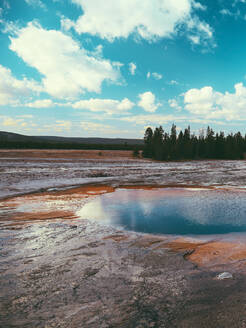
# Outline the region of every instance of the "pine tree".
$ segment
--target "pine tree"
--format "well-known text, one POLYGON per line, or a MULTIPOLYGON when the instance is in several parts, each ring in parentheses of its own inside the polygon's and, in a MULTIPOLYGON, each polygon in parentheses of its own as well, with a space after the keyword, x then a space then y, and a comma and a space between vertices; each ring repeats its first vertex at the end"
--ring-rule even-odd
POLYGON ((161 160, 163 160, 163 146, 164 132, 162 126, 159 126, 161 127, 155 129, 153 137, 153 155, 154 159, 161 160))
POLYGON ((176 125, 172 124, 170 136, 170 159, 177 159, 177 138, 176 125))
POLYGON ((240 132, 234 134, 230 134, 225 137, 224 132, 214 133, 213 129, 208 126, 206 132, 206 137, 204 137, 204 132, 202 129, 198 137, 194 134, 191 135, 190 130, 190 126, 183 131, 180 131, 177 138, 176 124, 172 124, 170 135, 168 133, 164 133, 162 126, 156 128, 153 134, 152 128, 149 128, 145 131, 144 140, 144 147, 143 156, 159 160, 195 159, 242 159, 246 151, 246 135, 243 137, 240 132))
POLYGON ((150 158, 154 157, 153 156, 153 132, 151 128, 152 127, 148 127, 145 132, 144 139, 144 144, 143 157, 150 158))

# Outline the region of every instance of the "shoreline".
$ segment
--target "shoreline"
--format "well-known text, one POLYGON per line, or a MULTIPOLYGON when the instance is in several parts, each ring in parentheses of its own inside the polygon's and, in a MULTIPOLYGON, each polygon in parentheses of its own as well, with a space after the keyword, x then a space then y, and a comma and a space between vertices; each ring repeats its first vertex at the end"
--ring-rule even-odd
POLYGON ((207 185, 202 185, 180 184, 152 184, 154 183, 148 184, 118 184, 114 181, 110 184, 106 184, 103 180, 102 182, 94 183, 94 182, 75 185, 58 185, 26 192, 13 194, 0 197, 0 202, 9 200, 13 198, 31 195, 42 195, 46 193, 52 193, 50 194, 61 193, 72 193, 78 189, 95 188, 99 187, 112 188, 115 190, 118 189, 139 189, 143 190, 162 189, 177 189, 175 190, 181 189, 186 190, 184 189, 191 190, 213 190, 233 192, 246 192, 246 187, 242 186, 214 185, 209 186, 207 185))
MULTIPOLYGON (((125 186, 95 185, 91 184, 78 187, 67 188, 60 190, 49 190, 11 197, 1 201, 1 207, 10 212, 9 218, 4 217, 4 222, 0 219, 2 227, 7 228, 7 227, 18 228, 24 225, 28 225, 47 221, 51 222, 55 220, 71 222, 74 220, 79 223, 82 219, 78 216, 77 212, 87 203, 94 198, 106 193, 112 193, 120 189, 141 190, 149 191, 161 189, 165 194, 170 193, 174 196, 178 192, 179 194, 188 190, 197 191, 203 190, 237 192, 246 192, 246 190, 231 189, 195 186, 161 186, 135 185, 125 186), (24 211, 20 210, 25 203, 24 211)), ((162 247, 172 250, 175 252, 185 254, 185 258, 195 264, 201 266, 212 267, 214 262, 216 265, 229 264, 237 265, 236 261, 242 261, 246 256, 246 243, 238 236, 246 236, 246 232, 234 232, 226 234, 208 235, 197 235, 159 234, 143 233, 126 230, 122 228, 120 230, 125 237, 131 234, 136 234, 145 238, 159 238, 163 243, 162 247), (168 240, 168 242, 163 241, 168 240)), ((111 229, 117 231, 118 229, 112 226, 111 229)), ((93 220, 91 224, 97 224, 93 220)), ((246 263, 245 265, 245 274, 246 272, 246 263)), ((110 235, 106 238, 110 239, 110 235)))

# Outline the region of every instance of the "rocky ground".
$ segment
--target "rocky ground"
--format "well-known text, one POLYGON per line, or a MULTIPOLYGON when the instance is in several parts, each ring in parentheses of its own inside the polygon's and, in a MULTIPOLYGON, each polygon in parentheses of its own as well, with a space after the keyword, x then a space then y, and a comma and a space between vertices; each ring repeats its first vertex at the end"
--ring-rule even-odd
POLYGON ((145 187, 142 185, 201 186, 243 190, 246 184, 246 163, 242 161, 213 161, 169 163, 156 163, 128 157, 95 155, 101 157, 87 159, 82 156, 57 155, 35 155, 7 153, 2 152, 0 162, 0 183, 2 200, 0 206, 0 327, 6 328, 11 327, 93 327, 176 327, 180 328, 215 327, 246 327, 246 248, 244 235, 213 237, 204 239, 174 236, 155 236, 124 231, 79 218, 76 212, 92 198, 107 192, 113 192, 119 185, 127 185, 145 187), (74 188, 64 189, 72 184, 74 188), (221 277, 222 272, 230 273, 221 277))

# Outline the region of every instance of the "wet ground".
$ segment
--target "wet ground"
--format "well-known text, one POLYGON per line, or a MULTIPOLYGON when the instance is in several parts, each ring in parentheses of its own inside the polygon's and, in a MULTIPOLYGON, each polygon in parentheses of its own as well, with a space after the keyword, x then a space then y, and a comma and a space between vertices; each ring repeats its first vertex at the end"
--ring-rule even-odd
POLYGON ((130 187, 151 190, 147 185, 180 186, 201 186, 231 190, 243 190, 246 184, 246 163, 242 161, 216 161, 180 163, 156 163, 128 158, 117 159, 53 158, 10 157, 11 153, 0 160, 0 180, 2 200, 0 206, 0 327, 84 327, 169 327, 185 328, 210 327, 246 327, 246 239, 244 234, 228 234, 223 236, 183 237, 171 235, 151 235, 121 230, 79 217, 78 213, 84 205, 103 194, 114 192, 117 186, 130 185, 130 187), (219 279, 222 272, 229 272, 228 279, 219 279), (65 191, 63 187, 76 186, 65 191))
POLYGON ((45 189, 70 186, 89 183, 94 184, 106 184, 114 186, 127 185, 169 185, 208 186, 234 188, 246 188, 246 161, 206 161, 174 162, 164 163, 132 158, 131 152, 126 152, 125 157, 122 157, 122 151, 116 151, 116 155, 112 154, 112 151, 95 151, 89 156, 87 151, 49 151, 6 151, 0 150, 0 197, 8 196, 45 189))

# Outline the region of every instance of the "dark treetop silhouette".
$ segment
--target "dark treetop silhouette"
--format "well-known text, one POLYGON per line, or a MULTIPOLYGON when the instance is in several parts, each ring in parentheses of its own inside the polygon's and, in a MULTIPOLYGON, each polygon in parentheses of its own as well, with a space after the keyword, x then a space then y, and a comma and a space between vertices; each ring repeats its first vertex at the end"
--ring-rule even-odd
POLYGON ((243 137, 240 132, 239 132, 225 136, 224 132, 216 133, 208 126, 205 134, 203 129, 198 136, 190 133, 190 126, 183 131, 181 130, 177 136, 176 125, 172 124, 170 133, 165 132, 162 127, 156 127, 154 131, 149 127, 146 129, 144 137, 144 144, 143 157, 156 159, 157 160, 171 160, 194 159, 242 159, 246 150, 246 136, 243 137))

